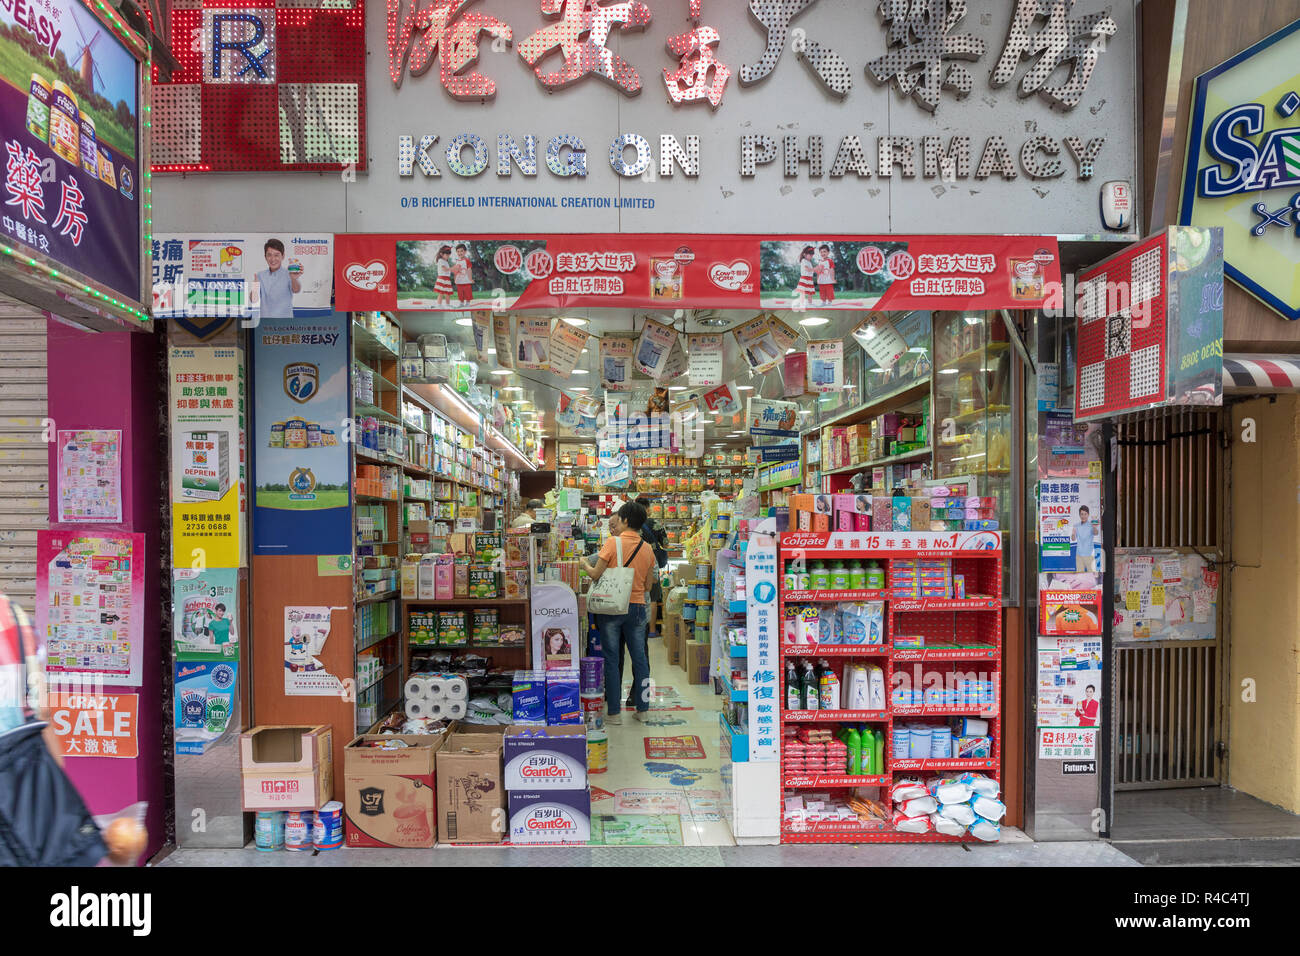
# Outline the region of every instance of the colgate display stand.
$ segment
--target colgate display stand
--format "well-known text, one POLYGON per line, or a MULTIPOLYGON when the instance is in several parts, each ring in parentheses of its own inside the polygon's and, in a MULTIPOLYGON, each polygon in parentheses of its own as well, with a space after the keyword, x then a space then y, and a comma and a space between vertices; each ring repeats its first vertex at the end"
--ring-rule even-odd
MULTIPOLYGON (((928 815, 900 816, 889 790, 905 778, 955 778, 966 772, 1000 782, 1002 761, 1000 720, 1002 543, 999 532, 794 532, 780 535, 781 592, 780 699, 782 731, 781 843, 935 842, 996 839, 997 821, 985 820, 976 828, 944 818, 939 832, 928 815), (873 566, 875 588, 784 587, 787 568, 800 584, 811 566, 820 576, 828 565, 851 566, 859 561, 873 566), (846 746, 848 764, 834 743, 852 736, 859 755, 854 773, 853 745, 846 746), (819 694, 802 687, 804 674, 821 673, 819 694), (855 681, 859 670, 870 676, 864 688, 855 681), (878 742, 869 759, 866 751, 868 737, 878 742), (926 753, 914 752, 918 741, 925 741, 926 753)), ((979 805, 993 813, 999 801, 979 805)), ((975 815, 954 809, 957 819, 975 815)))

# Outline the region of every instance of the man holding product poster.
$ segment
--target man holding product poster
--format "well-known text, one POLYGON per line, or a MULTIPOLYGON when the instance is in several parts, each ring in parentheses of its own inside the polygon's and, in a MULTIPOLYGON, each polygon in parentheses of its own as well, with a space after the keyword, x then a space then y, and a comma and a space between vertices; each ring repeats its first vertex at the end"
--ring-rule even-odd
POLYGON ((302 270, 301 264, 295 261, 285 267, 284 262, 285 248, 282 241, 276 238, 269 238, 264 245, 264 255, 269 269, 255 274, 259 290, 260 314, 261 318, 293 318, 293 295, 302 291, 299 275, 302 270))

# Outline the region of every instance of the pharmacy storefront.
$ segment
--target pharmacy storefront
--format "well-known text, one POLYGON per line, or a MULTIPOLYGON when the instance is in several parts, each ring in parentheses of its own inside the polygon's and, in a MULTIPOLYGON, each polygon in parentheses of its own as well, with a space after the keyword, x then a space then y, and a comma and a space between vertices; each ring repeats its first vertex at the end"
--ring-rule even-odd
MULTIPOLYGON (((1046 528, 1052 567, 1014 546, 1037 522, 1039 412, 1072 429, 1071 410, 1042 389, 1075 369, 1037 366, 1037 327, 1073 299, 1072 273, 1135 241, 1137 30, 1131 5, 1081 4, 1067 24, 1026 1, 901 6, 882 19, 851 0, 749 5, 700 0, 613 3, 438 4, 433 12, 358 2, 333 11, 249 10, 240 23, 184 11, 207 44, 160 88, 157 229, 154 305, 200 350, 220 340, 248 353, 251 546, 228 555, 233 589, 249 588, 254 649, 245 661, 253 723, 333 727, 301 743, 350 779, 355 735, 390 729, 443 778, 482 772, 469 753, 504 726, 504 788, 461 795, 471 805, 528 791, 511 758, 536 747, 539 720, 557 754, 585 731, 582 774, 530 820, 582 820, 578 842, 677 838, 662 817, 701 822, 718 843, 997 840, 999 825, 1021 826, 1038 776, 1052 773, 1051 800, 1098 803, 1097 705, 1073 679, 1046 724, 1028 687, 1040 659, 1039 572, 1068 577, 1070 629, 1044 617, 1042 640, 1075 642, 1102 669, 1099 594, 1100 509, 1088 466, 1065 489, 1071 520, 1046 528), (600 689, 599 636, 588 633, 582 555, 599 547, 612 507, 641 496, 666 536, 647 720, 612 722, 623 688, 600 689), (454 426, 475 496, 439 497, 442 421, 454 426), (573 668, 578 716, 520 710, 531 688, 563 695, 573 668), (452 571, 440 586, 436 554, 464 554, 470 591, 461 596, 452 571), (307 500, 326 524, 302 535, 280 519, 307 500), (320 458, 263 481, 259 463, 289 458, 320 458), (292 52, 317 40, 331 80, 292 52), (356 427, 400 434, 375 446, 338 430, 356 427), (492 591, 496 614, 478 623, 470 601, 492 591), (292 628, 341 636, 298 647, 292 628), (542 498, 542 516, 514 523, 530 497, 542 498), (954 778, 940 796, 924 781, 954 778)), ((449 832, 443 812, 414 842, 527 842, 546 826, 449 832)), ((239 748, 244 767, 272 759, 232 724, 205 746, 239 748)), ((353 826, 352 788, 331 791, 353 826)), ((253 796, 243 775, 242 809, 274 810, 253 796)))

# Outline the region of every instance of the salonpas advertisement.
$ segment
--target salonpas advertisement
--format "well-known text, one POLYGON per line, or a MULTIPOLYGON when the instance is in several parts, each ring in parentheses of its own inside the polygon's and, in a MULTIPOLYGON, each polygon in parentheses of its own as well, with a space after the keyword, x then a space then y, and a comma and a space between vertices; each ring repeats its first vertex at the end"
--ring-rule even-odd
POLYGON ((349 417, 349 382, 350 350, 347 315, 337 314, 314 320, 264 319, 252 333, 253 349, 254 417, 252 435, 254 474, 254 550, 256 554, 320 555, 350 553, 352 545, 350 526, 350 454, 344 430, 349 417))
POLYGON ((233 347, 171 347, 169 354, 169 413, 172 449, 171 498, 173 526, 173 565, 179 568, 192 568, 201 557, 201 566, 236 568, 245 563, 246 547, 243 533, 246 487, 244 433, 245 370, 241 352, 233 347))

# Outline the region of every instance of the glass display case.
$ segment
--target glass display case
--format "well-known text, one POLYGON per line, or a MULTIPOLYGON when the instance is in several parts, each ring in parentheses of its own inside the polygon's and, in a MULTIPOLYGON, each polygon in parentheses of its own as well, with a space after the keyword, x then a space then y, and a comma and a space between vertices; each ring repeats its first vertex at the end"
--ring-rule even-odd
MULTIPOLYGON (((936 479, 948 482, 968 477, 968 497, 992 499, 978 509, 978 519, 995 520, 1009 548, 1015 501, 1012 375, 1013 355, 1001 317, 994 312, 934 312, 934 395, 933 442, 936 479)), ((1004 567, 1009 571, 1012 566, 1009 553, 1004 567)))

